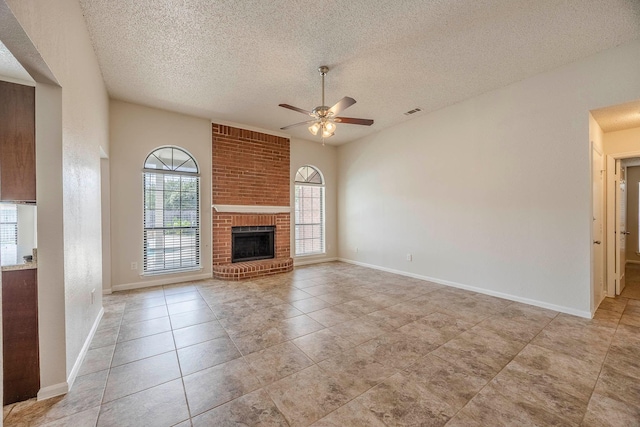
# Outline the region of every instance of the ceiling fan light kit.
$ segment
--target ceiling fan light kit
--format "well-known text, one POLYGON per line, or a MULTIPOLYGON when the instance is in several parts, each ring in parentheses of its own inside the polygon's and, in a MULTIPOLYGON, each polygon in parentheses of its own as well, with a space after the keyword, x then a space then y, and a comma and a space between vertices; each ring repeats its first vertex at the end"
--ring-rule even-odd
POLYGON ((348 97, 343 98, 331 108, 325 106, 325 91, 324 78, 329 70, 328 66, 320 66, 318 69, 322 77, 322 105, 315 108, 311 111, 306 110, 286 104, 278 104, 282 107, 308 115, 313 119, 287 126, 280 128, 284 130, 304 125, 310 125, 308 128, 309 132, 315 136, 320 133, 324 146, 324 139, 328 138, 334 135, 337 127, 335 123, 355 124, 368 126, 372 125, 374 121, 370 119, 365 119, 342 117, 337 116, 340 112, 356 103, 355 99, 348 97))

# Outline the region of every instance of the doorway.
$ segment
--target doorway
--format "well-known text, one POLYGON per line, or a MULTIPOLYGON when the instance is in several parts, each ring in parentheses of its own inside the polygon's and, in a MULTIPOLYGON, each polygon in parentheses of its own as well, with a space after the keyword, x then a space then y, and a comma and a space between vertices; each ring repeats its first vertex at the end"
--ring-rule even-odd
POLYGON ((604 221, 604 174, 605 170, 604 165, 604 157, 602 151, 594 144, 592 144, 592 211, 593 215, 592 230, 592 281, 593 297, 596 308, 605 296, 605 282, 604 221))
POLYGON ((638 201, 640 181, 640 152, 632 153, 606 155, 606 226, 605 230, 607 270, 606 296, 613 297, 620 295, 627 283, 627 266, 630 260, 636 259, 640 268, 640 250, 638 246, 638 201), (634 168, 634 182, 629 185, 628 174, 629 168, 634 168), (630 188, 632 193, 632 200, 629 200, 630 188))
POLYGON ((640 299, 640 242, 639 237, 640 184, 640 157, 624 159, 620 161, 620 166, 621 178, 625 185, 625 197, 621 201, 620 215, 621 219, 621 239, 626 247, 621 252, 621 271, 625 273, 619 282, 619 287, 616 288, 616 295, 636 299, 640 299))
POLYGON ((636 167, 636 172, 640 173, 640 99, 628 103, 606 107, 590 111, 589 120, 590 153, 591 161, 592 207, 593 221, 591 233, 592 253, 591 275, 592 290, 591 297, 593 314, 604 297, 614 298, 622 293, 630 281, 631 267, 640 267, 640 245, 638 241, 638 228, 639 216, 637 210, 640 203, 637 199, 640 195, 640 181, 632 183, 626 173, 636 167), (628 211, 630 207, 636 208, 634 212, 628 211), (604 284, 600 282, 601 274, 604 278, 604 284), (604 273, 599 269, 604 265, 604 273), (602 193, 599 187, 602 181, 602 193), (599 181, 602 174, 603 180, 599 181))

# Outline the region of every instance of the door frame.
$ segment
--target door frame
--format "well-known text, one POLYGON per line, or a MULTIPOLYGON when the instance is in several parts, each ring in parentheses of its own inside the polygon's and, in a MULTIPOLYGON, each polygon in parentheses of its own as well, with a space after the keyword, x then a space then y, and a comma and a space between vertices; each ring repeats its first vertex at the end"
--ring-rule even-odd
POLYGON ((606 294, 607 274, 608 268, 607 264, 606 245, 606 170, 606 157, 602 150, 592 142, 590 155, 591 157, 591 196, 592 214, 591 239, 592 243, 591 248, 591 306, 593 311, 597 307, 604 298, 606 294), (600 221, 600 228, 599 233, 596 233, 594 225, 597 217, 600 221), (600 160, 597 175, 596 172, 596 154, 600 160), (595 212, 596 198, 599 199, 599 212, 595 212), (596 184, 596 180, 600 181, 598 195, 595 190, 596 184), (594 245, 598 239, 599 249, 594 245))
POLYGON ((615 194, 616 190, 615 185, 615 167, 616 161, 632 158, 640 157, 640 151, 627 152, 610 154, 605 154, 606 160, 605 205, 606 214, 605 237, 606 245, 605 249, 607 286, 606 287, 606 297, 616 297, 616 259, 615 252, 616 248, 615 241, 616 237, 615 228, 616 221, 615 214, 615 194))

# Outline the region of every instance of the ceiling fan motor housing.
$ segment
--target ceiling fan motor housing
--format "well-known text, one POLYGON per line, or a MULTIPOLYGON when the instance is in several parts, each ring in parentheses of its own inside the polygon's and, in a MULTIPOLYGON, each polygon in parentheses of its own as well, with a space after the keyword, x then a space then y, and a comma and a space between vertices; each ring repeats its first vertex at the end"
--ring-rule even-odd
POLYGON ((319 106, 315 108, 314 108, 312 112, 313 114, 314 115, 320 118, 330 116, 329 107, 325 106, 319 106))

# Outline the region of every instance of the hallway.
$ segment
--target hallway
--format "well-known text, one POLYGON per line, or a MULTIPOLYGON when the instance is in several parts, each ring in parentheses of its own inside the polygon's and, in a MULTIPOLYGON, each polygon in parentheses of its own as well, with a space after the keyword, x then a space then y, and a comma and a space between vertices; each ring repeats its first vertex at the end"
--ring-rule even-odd
POLYGON ((638 300, 640 300, 640 264, 627 264, 625 276, 626 276, 626 285, 620 297, 638 300))

